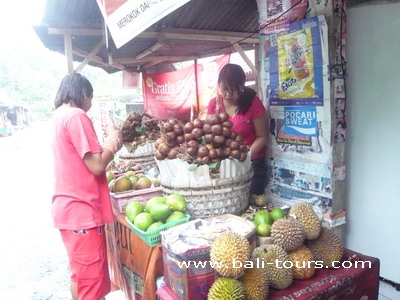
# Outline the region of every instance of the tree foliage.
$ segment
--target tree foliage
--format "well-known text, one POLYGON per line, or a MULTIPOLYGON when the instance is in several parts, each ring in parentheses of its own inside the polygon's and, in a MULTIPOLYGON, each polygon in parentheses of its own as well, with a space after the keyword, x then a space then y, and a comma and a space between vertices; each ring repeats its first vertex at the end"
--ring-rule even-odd
MULTIPOLYGON (((60 82, 67 73, 67 62, 65 56, 58 54, 47 49, 42 44, 29 46, 29 45, 20 46, 0 43, 0 89, 6 92, 1 94, 7 94, 12 103, 22 104, 28 107, 34 119, 45 119, 52 115, 53 106, 53 101, 60 82)), ((100 68, 86 66, 81 73, 90 80, 94 88, 95 96, 104 93, 112 94, 118 89, 122 89, 122 77, 121 72, 113 74, 108 74, 100 68)), ((76 62, 75 67, 79 64, 76 62)))

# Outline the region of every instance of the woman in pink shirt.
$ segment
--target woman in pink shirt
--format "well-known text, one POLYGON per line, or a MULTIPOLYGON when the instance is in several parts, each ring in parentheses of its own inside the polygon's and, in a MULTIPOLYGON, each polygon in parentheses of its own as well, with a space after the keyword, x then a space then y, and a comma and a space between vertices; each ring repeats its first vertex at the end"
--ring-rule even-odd
POLYGON ((267 128, 266 110, 261 100, 256 96, 256 92, 250 88, 245 87, 245 74, 243 70, 239 65, 233 64, 227 64, 221 70, 219 74, 217 90, 217 97, 210 100, 207 110, 208 114, 215 114, 220 112, 224 112, 228 113, 233 124, 232 130, 239 134, 244 138, 244 143, 251 149, 251 157, 254 173, 250 193, 256 195, 261 195, 265 192, 267 173, 265 159, 266 154, 267 128))
POLYGON ((83 76, 75 72, 66 76, 61 83, 55 99, 55 111, 53 120, 54 124, 52 146, 54 160, 55 188, 52 200, 52 207, 53 219, 55 227, 60 229, 61 235, 68 254, 71 270, 71 293, 74 300, 83 299, 94 300, 101 299, 110 291, 111 287, 107 262, 107 251, 104 224, 113 222, 114 218, 110 200, 105 171, 108 164, 122 145, 122 135, 115 127, 110 128, 103 147, 99 144, 92 122, 86 113, 91 107, 91 103, 93 96, 93 89, 91 83, 83 76))

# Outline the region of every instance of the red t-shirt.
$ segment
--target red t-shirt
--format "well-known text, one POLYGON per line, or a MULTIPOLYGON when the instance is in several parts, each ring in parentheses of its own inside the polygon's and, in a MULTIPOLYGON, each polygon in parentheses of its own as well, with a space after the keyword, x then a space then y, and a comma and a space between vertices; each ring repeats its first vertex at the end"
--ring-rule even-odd
POLYGON ((54 118, 54 126, 52 146, 54 159, 55 181, 55 191, 52 199, 53 219, 55 227, 62 229, 68 229, 72 230, 81 229, 87 229, 113 222, 114 218, 111 205, 107 181, 105 173, 98 176, 92 173, 85 164, 83 160, 84 155, 89 152, 94 153, 102 152, 103 150, 97 138, 92 122, 87 115, 82 109, 73 107, 61 106, 55 111, 54 118))
MULTIPOLYGON (((253 120, 265 114, 266 110, 261 100, 256 96, 255 96, 250 107, 245 114, 237 114, 234 116, 229 118, 233 124, 232 130, 243 137, 245 145, 250 147, 256 139, 256 134, 254 125, 253 120)), ((210 100, 208 105, 207 112, 209 114, 216 114, 216 97, 210 100)), ((254 159, 266 156, 266 147, 264 147, 257 153, 252 153, 251 159, 254 159)), ((225 108, 222 100, 221 103, 220 111, 225 113, 225 108)))

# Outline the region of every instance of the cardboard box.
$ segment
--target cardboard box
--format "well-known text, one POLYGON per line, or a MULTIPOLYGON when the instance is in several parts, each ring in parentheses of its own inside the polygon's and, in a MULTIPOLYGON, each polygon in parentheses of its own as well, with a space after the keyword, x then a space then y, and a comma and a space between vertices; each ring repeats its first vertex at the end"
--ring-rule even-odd
MULTIPOLYGON (((166 284, 176 295, 179 299, 186 300, 202 300, 207 298, 208 291, 218 275, 214 270, 209 263, 210 259, 211 241, 205 241, 203 245, 195 246, 188 245, 185 247, 182 240, 178 240, 186 230, 193 239, 202 239, 199 229, 199 235, 196 237, 196 230, 202 226, 209 228, 212 222, 221 222, 219 223, 228 222, 236 223, 237 226, 232 226, 239 230, 230 230, 246 236, 250 243, 251 249, 254 249, 256 245, 256 239, 255 228, 253 223, 237 216, 230 214, 206 219, 199 219, 177 226, 166 231, 162 232, 163 257, 164 271, 164 280, 166 284)), ((219 234, 214 232, 216 237, 220 236, 227 231, 221 231, 219 234)), ((211 234, 212 230, 208 233, 211 234)))

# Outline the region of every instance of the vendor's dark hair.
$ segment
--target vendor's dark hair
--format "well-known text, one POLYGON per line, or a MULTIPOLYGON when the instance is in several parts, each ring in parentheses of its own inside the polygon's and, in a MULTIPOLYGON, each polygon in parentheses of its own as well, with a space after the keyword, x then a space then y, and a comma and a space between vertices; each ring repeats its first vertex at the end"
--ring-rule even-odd
POLYGON ((55 108, 59 107, 63 104, 71 101, 75 102, 76 106, 82 108, 85 95, 90 98, 93 94, 93 88, 91 84, 87 78, 80 74, 76 73, 71 73, 64 77, 61 82, 55 99, 55 108))
POLYGON ((241 66, 234 64, 226 64, 221 70, 219 74, 218 80, 218 84, 222 83, 226 85, 232 89, 239 91, 240 94, 238 100, 238 107, 237 111, 239 114, 243 114, 247 112, 247 111, 251 105, 253 100, 256 93, 252 88, 245 87, 245 73, 241 66))

